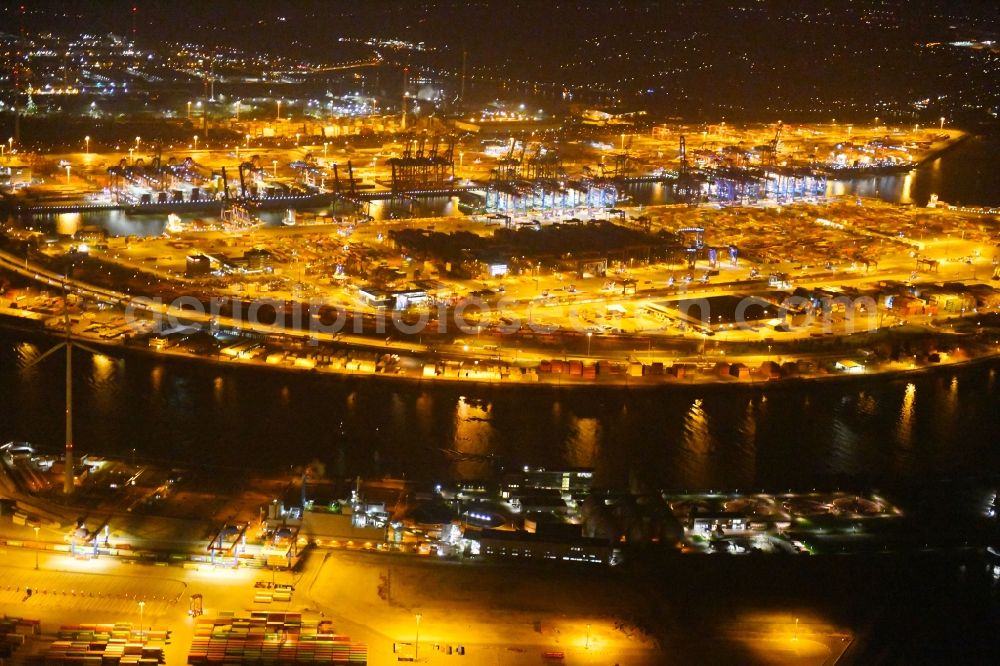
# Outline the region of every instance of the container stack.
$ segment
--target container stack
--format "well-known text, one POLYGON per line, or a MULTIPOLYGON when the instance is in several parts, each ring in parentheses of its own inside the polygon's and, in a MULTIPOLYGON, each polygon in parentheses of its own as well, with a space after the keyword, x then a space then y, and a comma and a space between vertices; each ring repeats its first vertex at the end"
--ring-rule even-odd
POLYGON ((324 663, 331 664, 360 665, 367 664, 367 646, 350 642, 350 637, 335 634, 329 622, 303 621, 301 613, 253 611, 250 618, 198 618, 188 662, 193 665, 222 663, 267 664, 324 663))
POLYGON ((141 634, 128 623, 112 624, 92 624, 64 625, 58 632, 59 638, 51 644, 45 656, 45 664, 90 664, 102 666, 156 664, 164 664, 164 646, 168 633, 164 630, 152 630, 141 634))
POLYGON ((37 635, 40 631, 40 624, 38 620, 31 620, 20 618, 4 616, 0 623, 0 663, 7 663, 3 660, 11 657, 24 643, 27 636, 37 635))

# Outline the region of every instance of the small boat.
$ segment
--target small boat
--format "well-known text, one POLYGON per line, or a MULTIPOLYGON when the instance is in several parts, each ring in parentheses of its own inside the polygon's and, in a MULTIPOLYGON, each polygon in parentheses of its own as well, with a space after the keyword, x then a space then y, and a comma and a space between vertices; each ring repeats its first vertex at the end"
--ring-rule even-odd
POLYGON ((165 227, 164 232, 168 234, 176 234, 186 231, 185 226, 180 217, 173 213, 169 213, 167 218, 167 222, 165 227))
POLYGON ((346 220, 332 215, 327 211, 314 212, 309 210, 298 212, 292 209, 287 209, 284 216, 281 221, 282 225, 288 227, 305 227, 321 225, 338 225, 346 220))
POLYGON ((254 230, 264 224, 261 219, 253 215, 243 206, 234 205, 222 209, 219 221, 206 221, 198 219, 187 221, 172 213, 168 214, 164 234, 175 235, 191 233, 220 232, 236 234, 254 230))
POLYGON ((229 233, 236 233, 250 231, 263 226, 263 222, 260 218, 253 215, 250 212, 245 206, 235 204, 228 207, 223 208, 221 214, 221 221, 222 229, 229 233))
POLYGON ((224 230, 221 224, 217 222, 209 222, 198 218, 186 221, 172 213, 168 215, 167 222, 163 233, 168 236, 194 233, 219 232, 224 230))

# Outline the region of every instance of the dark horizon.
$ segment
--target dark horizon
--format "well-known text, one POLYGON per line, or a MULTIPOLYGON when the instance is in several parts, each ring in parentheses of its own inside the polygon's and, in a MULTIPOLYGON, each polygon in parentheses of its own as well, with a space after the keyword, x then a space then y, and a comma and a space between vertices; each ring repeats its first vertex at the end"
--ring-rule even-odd
MULTIPOLYGON (((382 50, 386 65, 455 81, 461 74, 463 53, 472 92, 478 84, 484 97, 502 96, 503 92, 550 94, 587 90, 602 106, 651 109, 692 118, 790 118, 867 120, 876 115, 936 119, 938 115, 975 122, 995 117, 998 100, 998 56, 995 49, 954 46, 950 42, 996 40, 1000 23, 999 8, 976 2, 877 0, 849 3, 758 3, 734 1, 606 3, 458 2, 454 0, 412 3, 384 0, 363 3, 305 1, 276 7, 262 2, 59 2, 44 0, 25 7, 23 22, 27 37, 47 32, 67 37, 87 32, 116 34, 131 38, 134 18, 136 44, 155 51, 168 43, 194 43, 322 61, 368 49, 361 42, 374 38, 423 42, 426 50, 382 50)), ((21 29, 19 4, 5 6, 0 14, 10 34, 21 29)))

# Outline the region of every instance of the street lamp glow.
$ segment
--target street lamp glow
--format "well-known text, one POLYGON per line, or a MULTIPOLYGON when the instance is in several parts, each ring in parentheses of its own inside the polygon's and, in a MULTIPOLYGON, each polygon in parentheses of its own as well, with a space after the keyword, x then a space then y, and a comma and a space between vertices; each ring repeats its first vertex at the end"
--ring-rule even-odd
POLYGON ((420 623, 422 616, 420 612, 415 615, 416 624, 415 645, 414 659, 419 661, 419 633, 420 623))
POLYGON ((276 178, 277 174, 277 166, 278 162, 275 158, 275 160, 272 160, 273 172, 274 177, 276 178))
POLYGON ((940 118, 940 129, 944 130, 943 129, 945 121, 945 117, 943 116, 941 117, 940 118))
POLYGON ((89 155, 89 148, 90 138, 89 136, 85 136, 84 141, 85 139, 85 153, 89 155))
POLYGON ((143 639, 143 616, 145 601, 138 601, 140 615, 139 630, 139 639, 141 643, 143 639))
POLYGON ((189 119, 190 121, 191 116, 191 112, 192 102, 188 100, 187 105, 187 119, 189 119))
POLYGON ((195 151, 197 150, 198 138, 199 138, 198 135, 194 135, 193 138, 194 145, 194 149, 195 151))
POLYGON ((35 525, 33 528, 35 535, 35 570, 39 570, 38 537, 39 539, 39 526, 35 525))
POLYGON ((279 120, 281 119, 280 113, 281 113, 281 99, 277 100, 277 112, 276 119, 279 120))

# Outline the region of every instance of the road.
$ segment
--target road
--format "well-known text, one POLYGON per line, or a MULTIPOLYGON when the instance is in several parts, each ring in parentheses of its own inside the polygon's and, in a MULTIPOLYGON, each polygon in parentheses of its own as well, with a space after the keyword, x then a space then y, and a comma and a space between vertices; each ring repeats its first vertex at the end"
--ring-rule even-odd
MULTIPOLYGON (((0 608, 8 614, 42 621, 42 633, 50 638, 60 625, 87 622, 129 622, 138 629, 140 600, 145 602, 142 627, 172 631, 166 650, 167 664, 185 664, 195 625, 187 614, 189 595, 203 594, 206 615, 213 618, 221 611, 234 611, 239 616, 249 609, 303 612, 304 620, 330 619, 336 632, 368 645, 370 665, 397 664, 397 656, 416 653, 418 612, 420 664, 471 664, 491 666, 538 665, 546 652, 563 653, 563 664, 578 666, 645 666, 696 663, 745 663, 813 665, 833 665, 850 644, 851 634, 818 619, 764 615, 733 618, 711 632, 661 650, 639 633, 617 623, 614 615, 634 602, 630 590, 582 570, 440 563, 431 561, 415 563, 394 555, 311 551, 299 573, 278 572, 275 581, 296 586, 290 603, 254 603, 255 581, 270 580, 269 573, 252 569, 194 569, 121 563, 112 559, 78 560, 62 554, 43 554, 36 572, 33 553, 14 548, 0 549, 0 608), (385 600, 378 593, 380 577, 391 571, 392 591, 385 600), (32 587, 32 596, 26 597, 24 587, 32 587), (464 647, 465 657, 458 656, 457 647, 464 647)), ((24 648, 24 652, 44 650, 43 640, 24 648)))
POLYGON ((396 351, 428 353, 432 347, 415 342, 380 339, 347 333, 336 333, 319 330, 299 330, 223 316, 166 303, 159 303, 152 299, 137 297, 111 289, 96 287, 30 264, 14 255, 0 250, 0 267, 59 290, 67 289, 75 295, 102 303, 118 306, 128 310, 160 317, 167 321, 193 322, 208 327, 215 325, 245 332, 266 335, 277 335, 309 341, 349 344, 357 347, 377 349, 384 352, 396 351))
MULTIPOLYGON (((256 321, 248 317, 236 318, 205 312, 193 298, 187 303, 162 303, 71 279, 65 284, 74 294, 171 322, 191 322, 206 327, 218 326, 247 333, 278 336, 318 343, 334 343, 385 353, 412 354, 427 360, 462 360, 537 363, 548 358, 575 358, 587 361, 607 359, 620 361, 635 356, 653 361, 653 347, 684 339, 708 342, 695 325, 684 331, 641 316, 644 307, 659 300, 744 294, 739 282, 692 284, 681 289, 659 286, 651 280, 641 280, 650 286, 631 296, 601 294, 598 287, 587 283, 584 293, 564 293, 569 302, 542 308, 523 294, 537 278, 510 278, 511 294, 523 297, 517 305, 499 305, 497 315, 505 313, 521 323, 540 324, 542 315, 549 326, 582 330, 588 322, 580 316, 613 302, 631 307, 634 332, 643 336, 639 349, 602 349, 600 333, 592 340, 588 337, 584 356, 581 340, 564 342, 570 349, 532 348, 533 343, 518 336, 503 336, 481 340, 470 338, 453 345, 425 344, 420 337, 393 338, 392 314, 386 314, 386 337, 356 334, 318 325, 295 329, 256 321)), ((836 335, 845 333, 845 323, 851 324, 856 332, 873 329, 876 321, 864 316, 845 322, 840 314, 838 323, 820 322, 781 333, 765 325, 716 331, 713 342, 763 342, 766 336, 778 343, 828 332, 836 335)), ((908 281, 912 270, 909 258, 897 256, 872 272, 848 271, 832 274, 827 271, 805 272, 795 278, 797 287, 820 288, 831 285, 864 287, 880 280, 908 281)), ((8 252, 0 252, 0 267, 56 289, 64 289, 64 278, 8 252)), ((990 260, 983 258, 971 266, 962 262, 942 263, 935 280, 968 280, 990 260)), ((941 241, 935 249, 940 252, 969 250, 957 241, 941 241)), ((675 354, 658 353, 656 359, 677 362, 682 360, 675 354)), ((651 268, 636 271, 637 277, 652 276, 651 268)), ((912 323, 927 325, 927 318, 909 318, 912 323)), ((755 354, 752 360, 759 362, 767 358, 755 354)), ((304 308, 303 319, 309 318, 308 308, 304 308)), ((477 316, 474 306, 467 314, 477 316)), ((548 279, 559 285, 557 276, 548 279)))
MULTIPOLYGON (((123 563, 111 558, 80 560, 61 554, 43 554, 36 572, 33 552, 14 548, 0 549, 0 605, 5 613, 43 621, 43 633, 52 634, 60 625, 84 622, 130 622, 139 626, 139 601, 145 601, 143 628, 170 629, 173 633, 167 649, 167 664, 183 664, 192 640, 193 624, 187 613, 190 594, 203 594, 206 614, 212 616, 221 611, 259 609, 302 611, 308 619, 332 618, 335 630, 369 646, 369 664, 395 664, 394 643, 402 650, 412 650, 415 639, 415 618, 408 609, 377 601, 375 580, 384 563, 379 555, 359 556, 314 552, 300 573, 279 572, 275 581, 297 586, 290 603, 255 604, 255 580, 270 580, 269 573, 252 569, 191 569, 123 563)), ((567 664, 608 664, 612 654, 615 663, 645 666, 660 663, 655 650, 647 642, 622 639, 609 619, 599 617, 568 621, 563 614, 531 616, 542 620, 545 633, 536 632, 524 614, 499 611, 480 605, 474 614, 463 613, 476 604, 463 603, 449 611, 442 607, 424 609, 421 625, 419 662, 446 665, 459 657, 447 654, 447 645, 466 647, 464 663, 507 665, 537 664, 544 650, 565 651, 567 664), (586 624, 590 624, 590 647, 586 647, 586 624)), ((450 566, 434 563, 431 570, 447 588, 450 566)), ((488 567, 482 566, 483 575, 490 576, 488 567)))

